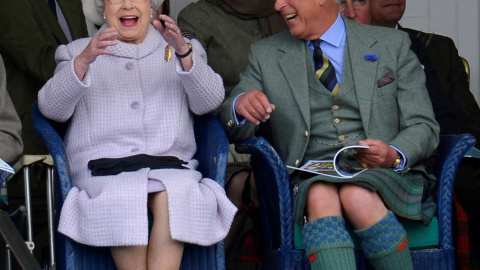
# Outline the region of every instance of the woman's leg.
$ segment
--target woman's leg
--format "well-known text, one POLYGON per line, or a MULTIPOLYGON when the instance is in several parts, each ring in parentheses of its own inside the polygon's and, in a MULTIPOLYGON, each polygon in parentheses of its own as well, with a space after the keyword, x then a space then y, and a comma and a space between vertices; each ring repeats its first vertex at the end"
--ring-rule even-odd
POLYGON ((184 245, 183 243, 172 239, 170 232, 169 225, 168 205, 166 192, 165 191, 149 194, 149 207, 154 219, 148 247, 148 269, 163 269, 167 270, 174 269, 176 270, 180 268, 181 258, 182 258, 184 245))
POLYGON ((113 259, 118 270, 125 270, 129 269, 142 270, 147 270, 147 246, 120 246, 118 247, 111 247, 110 249, 113 259))

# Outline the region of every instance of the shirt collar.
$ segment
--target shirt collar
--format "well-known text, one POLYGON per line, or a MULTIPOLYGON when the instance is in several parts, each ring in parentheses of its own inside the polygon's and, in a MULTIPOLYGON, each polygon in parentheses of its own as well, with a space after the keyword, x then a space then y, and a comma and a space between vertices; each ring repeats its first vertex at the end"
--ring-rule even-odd
POLYGON ((341 43, 342 39, 346 32, 346 27, 342 17, 341 17, 339 13, 338 16, 336 20, 332 26, 320 37, 321 40, 326 42, 336 47, 339 47, 341 43))

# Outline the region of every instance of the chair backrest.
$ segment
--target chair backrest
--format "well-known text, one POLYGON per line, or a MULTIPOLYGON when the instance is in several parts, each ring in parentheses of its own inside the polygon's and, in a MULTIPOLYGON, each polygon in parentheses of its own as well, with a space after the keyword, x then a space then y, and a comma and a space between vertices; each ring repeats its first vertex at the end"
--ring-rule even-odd
MULTIPOLYGON (((294 246, 293 209, 291 197, 288 173, 283 163, 271 145, 262 137, 246 141, 237 147, 237 152, 251 153, 262 215, 267 250, 266 263, 267 269, 310 269, 303 250, 295 250, 294 246)), ((454 265, 452 235, 452 189, 456 170, 466 151, 474 144, 475 140, 470 134, 461 134, 459 135, 442 135, 438 149, 434 153, 428 160, 428 171, 436 175, 439 180, 437 204, 438 232, 438 247, 426 251, 418 250, 411 251, 416 266, 423 265, 429 266, 429 269, 443 269, 454 265)), ((358 265, 368 265, 368 260, 357 260, 358 265)))
MULTIPOLYGON (((224 181, 229 148, 229 144, 223 127, 213 114, 195 117, 194 126, 197 148, 196 158, 199 162, 199 170, 203 175, 216 181, 224 187, 224 181)), ((36 102, 31 111, 32 120, 37 133, 48 148, 55 162, 56 192, 55 197, 56 205, 55 228, 57 228, 60 210, 72 185, 68 173, 68 165, 66 161, 66 153, 62 138, 68 124, 60 124, 47 120, 40 112, 36 102)), ((55 234, 55 246, 58 269, 71 269, 112 270, 116 269, 108 248, 93 247, 80 244, 61 234, 55 234)), ((212 269, 225 269, 225 257, 223 241, 215 245, 205 247, 196 245, 186 244, 182 261, 181 270, 212 269)))

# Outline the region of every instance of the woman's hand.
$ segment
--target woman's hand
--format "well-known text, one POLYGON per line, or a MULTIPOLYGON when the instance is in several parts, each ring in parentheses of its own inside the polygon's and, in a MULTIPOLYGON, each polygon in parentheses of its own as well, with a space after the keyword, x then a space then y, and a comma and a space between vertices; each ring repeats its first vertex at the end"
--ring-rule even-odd
POLYGON ((83 79, 86 73, 90 64, 94 62, 99 55, 113 55, 115 52, 105 49, 109 46, 113 46, 117 44, 116 37, 117 39, 117 32, 114 27, 110 27, 103 30, 94 36, 93 36, 91 40, 85 49, 78 55, 74 61, 75 72, 80 80, 84 80, 83 79))
MULTIPOLYGON (((181 33, 181 31, 173 19, 166 15, 162 14, 152 22, 153 25, 160 33, 170 46, 172 46, 176 53, 180 55, 186 54, 190 49, 181 33)), ((191 54, 186 57, 180 59, 183 67, 185 71, 189 71, 193 65, 192 54, 191 54)))

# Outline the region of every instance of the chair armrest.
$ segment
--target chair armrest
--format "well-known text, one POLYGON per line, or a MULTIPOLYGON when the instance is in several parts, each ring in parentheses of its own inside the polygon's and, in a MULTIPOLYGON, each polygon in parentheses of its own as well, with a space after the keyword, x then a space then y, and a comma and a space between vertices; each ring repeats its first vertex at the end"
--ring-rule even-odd
POLYGON ((194 121, 194 127, 197 150, 195 157, 199 161, 199 166, 198 170, 202 173, 203 176, 214 180, 222 186, 225 186, 225 177, 228 158, 229 144, 224 128, 213 113, 200 116, 195 116, 194 121))
POLYGON ((453 220, 452 215, 452 202, 453 186, 457 169, 466 152, 475 144, 475 140, 473 136, 469 134, 459 134, 457 135, 441 135, 439 145, 432 155, 427 160, 426 165, 429 172, 434 174, 438 178, 437 203, 437 214, 439 229, 440 248, 449 249, 453 249, 452 230, 452 224, 453 220))
POLYGON ((31 116, 32 120, 35 130, 42 141, 47 147, 54 161, 58 179, 60 189, 60 193, 62 204, 66 197, 68 192, 72 187, 68 172, 67 166, 67 162, 66 153, 62 138, 59 135, 57 131, 53 128, 52 123, 43 116, 39 110, 37 101, 35 102, 31 110, 31 116))
POLYGON ((241 142, 236 147, 237 152, 242 153, 250 153, 259 200, 266 241, 266 247, 272 250, 280 248, 289 250, 293 249, 293 227, 294 223, 293 218, 293 207, 290 189, 290 181, 288 172, 282 160, 268 141, 261 137, 241 142))

